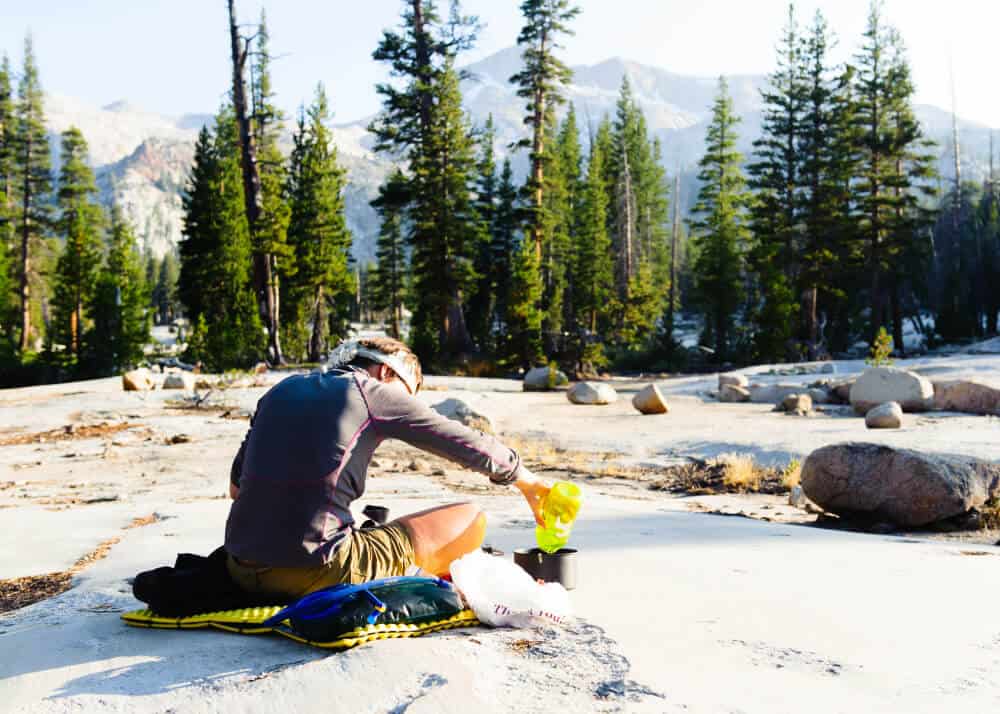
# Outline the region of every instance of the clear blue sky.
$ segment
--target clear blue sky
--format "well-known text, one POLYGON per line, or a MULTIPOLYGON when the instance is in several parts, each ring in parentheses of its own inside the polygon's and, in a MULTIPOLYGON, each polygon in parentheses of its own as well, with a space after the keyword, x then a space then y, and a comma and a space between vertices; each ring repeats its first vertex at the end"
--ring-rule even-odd
MULTIPOLYGON (((228 45, 225 0, 0 0, 0 48, 19 66, 24 33, 32 30, 45 90, 103 105, 122 98, 153 111, 171 114, 215 111, 228 86, 228 45)), ((588 63, 619 56, 682 73, 713 76, 723 73, 765 73, 772 67, 775 43, 788 6, 783 0, 578 0, 584 11, 575 24, 576 36, 568 40, 565 55, 571 63, 588 63)), ((338 121, 352 120, 377 110, 373 85, 385 72, 370 57, 382 29, 397 22, 401 0, 236 0, 242 21, 255 20, 263 3, 267 9, 274 53, 282 55, 275 65, 275 83, 279 101, 287 110, 310 97, 317 80, 326 83, 338 121)), ((983 0, 950 0, 945 4, 908 0, 886 0, 886 17, 900 29, 910 51, 920 101, 950 108, 949 62, 954 62, 960 115, 1000 128, 1000 89, 994 40, 1000 29, 1000 3, 983 0)), ((462 6, 487 24, 477 47, 464 61, 476 60, 514 43, 520 23, 517 0, 466 0, 462 6)), ((868 0, 806 1, 796 3, 801 17, 807 20, 821 7, 840 38, 838 58, 846 58, 855 48, 866 17, 868 0)))

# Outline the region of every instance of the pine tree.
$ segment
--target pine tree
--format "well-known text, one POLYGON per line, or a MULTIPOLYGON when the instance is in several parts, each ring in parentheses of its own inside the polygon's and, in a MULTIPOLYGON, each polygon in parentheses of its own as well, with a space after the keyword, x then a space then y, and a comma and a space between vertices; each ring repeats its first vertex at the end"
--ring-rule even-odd
POLYGON ((290 325, 311 325, 306 344, 297 345, 303 357, 314 362, 321 360, 327 351, 331 337, 341 337, 356 283, 348 264, 352 238, 346 224, 343 193, 345 178, 329 128, 330 114, 325 89, 319 84, 307 117, 300 118, 296 135, 286 191, 292 207, 287 239, 293 248, 296 272, 286 280, 289 289, 284 302, 290 325))
POLYGON ((521 367, 527 369, 544 361, 541 336, 542 316, 538 306, 542 293, 542 284, 534 245, 523 236, 518 242, 512 257, 509 292, 506 307, 506 332, 504 346, 504 363, 512 367, 521 367))
POLYGON ((490 245, 492 283, 494 287, 495 297, 494 312, 492 322, 498 326, 498 351, 502 352, 499 347, 509 333, 510 327, 510 315, 509 302, 512 292, 511 283, 518 240, 519 222, 519 211, 517 201, 517 188, 514 183, 510 159, 506 157, 502 166, 497 193, 498 197, 494 223, 494 230, 491 236, 490 245))
POLYGON ((144 357, 144 347, 149 340, 148 293, 144 279, 142 261, 135 247, 136 241, 134 232, 117 207, 113 207, 111 217, 111 225, 106 258, 97 278, 91 309, 94 326, 84 335, 86 364, 89 372, 98 375, 112 374, 117 370, 138 364, 144 357))
POLYGON ((177 315, 177 285, 179 270, 178 261, 173 251, 168 251, 158 265, 154 276, 152 280, 147 281, 146 285, 151 287, 151 305, 153 309, 154 323, 164 325, 170 324, 177 315))
POLYGON ((6 343, 14 337, 16 319, 14 287, 16 283, 15 264, 13 253, 15 230, 14 221, 15 217, 14 152, 15 105, 12 84, 12 73, 8 57, 5 53, 0 61, 0 344, 0 354, 11 351, 6 343))
POLYGON ((745 210, 749 201, 741 168, 742 157, 736 149, 736 126, 739 120, 735 113, 725 77, 719 79, 719 87, 706 137, 706 152, 699 164, 701 187, 693 213, 697 217, 690 222, 697 254, 695 269, 698 298, 705 315, 703 339, 714 347, 716 362, 736 357, 737 340, 734 322, 744 297, 744 257, 748 234, 745 222, 745 210))
POLYGON ((468 150, 468 131, 462 120, 457 83, 460 76, 453 68, 455 56, 472 45, 479 29, 476 18, 461 15, 458 3, 453 1, 449 18, 443 23, 429 0, 405 0, 400 30, 385 30, 373 58, 389 65, 391 73, 400 82, 377 84, 376 91, 382 98, 382 110, 369 127, 376 138, 376 149, 408 162, 410 180, 409 233, 407 237, 412 247, 413 278, 416 285, 413 322, 415 346, 424 360, 449 360, 472 346, 464 318, 463 299, 473 277, 468 229, 471 217, 469 187, 471 156, 468 150), (427 296, 423 288, 444 286, 448 293, 427 296))
POLYGON ((20 325, 19 347, 22 355, 30 350, 39 331, 33 324, 33 314, 36 309, 33 297, 41 288, 38 272, 38 251, 50 226, 51 212, 49 200, 51 190, 50 153, 43 106, 43 96, 33 49, 31 35, 25 38, 23 68, 18 90, 18 99, 15 111, 15 127, 12 139, 14 191, 17 202, 14 220, 18 254, 18 266, 20 325))
POLYGON ((581 371, 593 371, 588 367, 599 367, 604 361, 604 351, 600 333, 610 327, 608 320, 614 309, 614 267, 607 221, 609 199, 605 173, 605 164, 611 150, 610 125, 603 121, 591 146, 586 178, 580 202, 577 239, 574 261, 574 312, 577 322, 577 361, 581 371))
MULTIPOLYGON (((901 37, 894 29, 888 38, 891 55, 888 77, 889 96, 888 123, 891 133, 891 151, 893 170, 889 186, 894 196, 893 213, 890 219, 885 253, 887 258, 887 287, 894 342, 900 355, 905 356, 903 333, 904 312, 915 312, 918 295, 926 293, 923 277, 928 274, 932 258, 929 237, 934 218, 933 212, 926 207, 935 194, 931 183, 936 177, 934 143, 926 139, 912 107, 912 97, 915 91, 901 37), (907 310, 903 303, 915 306, 907 310)), ((980 284, 982 260, 981 250, 976 250, 973 286, 980 284)), ((980 315, 983 307, 981 301, 971 310, 981 331, 980 315)))
POLYGON ((61 136, 61 167, 57 197, 59 216, 55 228, 64 241, 64 247, 56 267, 55 292, 53 302, 53 328, 52 339, 64 347, 64 364, 76 367, 81 356, 82 338, 89 315, 85 314, 94 291, 97 271, 101 260, 101 232, 104 218, 103 211, 97 203, 97 190, 93 172, 88 163, 88 147, 80 131, 72 127, 61 136))
POLYGON ((579 129, 574 105, 570 105, 566 116, 559 129, 556 148, 556 162, 559 169, 558 200, 554 206, 554 242, 559 248, 564 274, 560 276, 564 293, 561 302, 563 308, 562 325, 566 328, 571 328, 575 322, 573 292, 574 276, 572 268, 576 249, 578 228, 577 219, 583 192, 582 169, 582 151, 579 139, 579 129))
POLYGON ((496 134, 493 119, 490 114, 479 138, 479 153, 477 159, 474 207, 482 225, 481 238, 475 248, 474 269, 477 275, 476 281, 466 305, 466 319, 472 338, 481 352, 489 353, 494 351, 493 336, 493 317, 496 299, 495 276, 492 263, 491 245, 496 226, 497 180, 495 149, 496 134))
POLYGON ((833 41, 822 13, 817 12, 804 44, 802 60, 805 95, 801 118, 799 182, 802 188, 800 204, 802 230, 799 287, 801 298, 801 334, 807 358, 815 359, 831 348, 846 350, 849 325, 842 325, 851 280, 857 269, 855 232, 856 218, 853 210, 852 179, 857 172, 858 143, 852 95, 853 76, 849 70, 838 79, 832 78, 826 54, 833 41), (820 334, 820 317, 825 316, 830 335, 820 334))
POLYGON ((778 49, 778 69, 768 77, 768 87, 761 92, 764 105, 761 138, 754 141, 755 161, 747 167, 755 194, 751 210, 753 242, 748 258, 749 265, 756 275, 761 297, 760 305, 754 306, 755 358, 764 361, 795 359, 799 351, 792 346, 798 309, 795 288, 798 284, 803 237, 801 232, 802 190, 800 145, 803 137, 807 85, 803 76, 802 43, 793 8, 790 4, 788 18, 778 49))
POLYGON ((379 189, 379 196, 371 203, 380 217, 381 224, 376 248, 377 266, 371 277, 371 296, 374 309, 388 314, 388 334, 397 339, 401 339, 404 301, 408 269, 403 226, 407 201, 408 181, 398 168, 379 189))
POLYGON ((287 234, 290 217, 290 208, 285 198, 286 171, 285 162, 279 147, 279 139, 284 127, 284 115, 275 104, 270 71, 270 40, 265 13, 262 8, 256 39, 256 44, 251 71, 252 129, 255 137, 256 155, 258 160, 262 210, 252 233, 255 253, 263 257, 258 259, 270 264, 264 274, 269 283, 266 290, 275 304, 274 311, 280 321, 281 287, 279 283, 281 275, 290 276, 295 272, 293 249, 288 245, 287 234))
POLYGON ((267 353, 267 336, 263 331, 251 280, 251 246, 243 196, 238 129, 232 110, 224 107, 217 116, 213 134, 203 128, 196 146, 195 162, 183 200, 185 214, 182 239, 179 248, 181 262, 178 280, 178 295, 194 325, 205 328, 189 345, 187 358, 202 360, 210 370, 251 366, 267 353))
POLYGON ((411 161, 414 199, 410 209, 414 308, 412 341, 419 354, 432 361, 443 357, 447 362, 471 347, 463 313, 463 300, 476 279, 473 262, 477 247, 483 238, 482 224, 474 206, 471 188, 475 174, 475 162, 468 124, 462 111, 458 75, 449 63, 435 85, 436 98, 433 105, 431 134, 421 153, 411 161))
MULTIPOLYGON (((869 295, 871 306, 869 333, 871 339, 886 322, 886 307, 892 307, 897 318, 901 315, 896 292, 899 288, 892 264, 903 255, 902 245, 913 242, 918 224, 923 225, 927 219, 917 209, 918 183, 929 176, 929 162, 919 126, 913 118, 910 103, 913 89, 899 34, 883 22, 881 0, 872 0, 863 47, 856 59, 857 120, 861 141, 861 173, 857 191, 859 212, 862 218, 860 233, 866 245, 866 265, 871 281, 869 295)), ((901 339, 901 318, 896 320, 899 335, 901 339)))
POLYGON ((562 87, 571 80, 572 72, 555 54, 560 48, 559 36, 573 34, 568 24, 580 13, 579 8, 572 6, 570 0, 523 0, 520 8, 525 22, 516 41, 522 47, 523 69, 509 79, 517 87, 517 95, 527 100, 524 124, 531 128, 532 136, 520 143, 525 147, 530 147, 531 172, 526 188, 528 200, 528 230, 535 249, 537 262, 541 263, 545 222, 544 210, 545 168, 551 159, 546 141, 546 133, 552 126, 555 108, 564 101, 562 87))

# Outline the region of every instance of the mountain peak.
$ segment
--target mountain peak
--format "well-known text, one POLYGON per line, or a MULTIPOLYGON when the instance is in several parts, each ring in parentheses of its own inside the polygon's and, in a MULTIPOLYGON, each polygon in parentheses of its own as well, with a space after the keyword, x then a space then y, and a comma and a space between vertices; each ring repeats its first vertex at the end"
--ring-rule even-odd
POLYGON ((102 110, 117 113, 142 113, 142 109, 124 99, 120 99, 102 107, 102 110))

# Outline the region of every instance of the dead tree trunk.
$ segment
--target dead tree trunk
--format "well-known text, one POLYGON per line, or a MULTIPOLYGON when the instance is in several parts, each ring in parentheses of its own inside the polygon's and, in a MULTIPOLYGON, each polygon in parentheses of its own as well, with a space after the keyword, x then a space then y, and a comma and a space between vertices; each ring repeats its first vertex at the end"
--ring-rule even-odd
POLYGON ((323 291, 323 286, 321 285, 316 288, 314 299, 312 322, 312 330, 309 343, 309 360, 313 362, 318 362, 323 358, 324 346, 323 333, 325 325, 326 319, 324 307, 325 307, 323 291))
POLYGON ((274 256, 262 250, 257 238, 263 211, 263 199, 254 134, 251 129, 244 78, 244 73, 250 40, 240 37, 233 0, 228 0, 231 51, 233 68, 232 83, 233 102, 239 134, 245 206, 253 251, 253 281, 261 319, 268 333, 268 348, 270 360, 275 363, 283 363, 283 359, 280 344, 278 305, 278 290, 274 256))
POLYGON ((675 313, 677 297, 677 260, 680 224, 679 208, 680 196, 680 176, 679 172, 675 179, 673 201, 673 223, 671 240, 669 300, 667 310, 667 337, 672 345, 675 320, 675 313))

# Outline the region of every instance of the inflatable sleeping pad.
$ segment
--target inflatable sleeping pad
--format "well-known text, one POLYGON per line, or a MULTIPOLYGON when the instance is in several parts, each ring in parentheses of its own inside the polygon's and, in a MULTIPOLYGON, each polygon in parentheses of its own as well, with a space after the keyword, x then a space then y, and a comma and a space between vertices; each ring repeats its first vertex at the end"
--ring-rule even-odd
POLYGON ((461 597, 450 583, 436 578, 393 577, 356 585, 341 585, 311 593, 289 606, 255 607, 205 613, 184 617, 162 617, 147 608, 123 614, 121 619, 131 626, 165 629, 187 629, 212 628, 245 634, 277 633, 294 640, 323 648, 346 649, 372 640, 416 636, 442 630, 479 624, 473 612, 463 608, 461 597))

